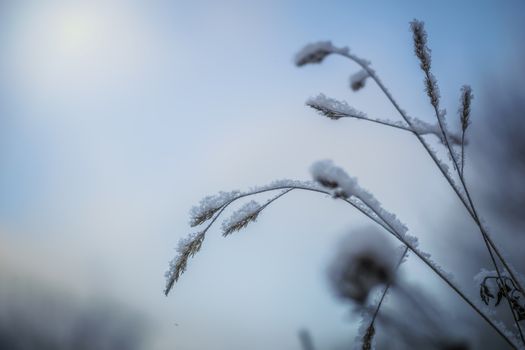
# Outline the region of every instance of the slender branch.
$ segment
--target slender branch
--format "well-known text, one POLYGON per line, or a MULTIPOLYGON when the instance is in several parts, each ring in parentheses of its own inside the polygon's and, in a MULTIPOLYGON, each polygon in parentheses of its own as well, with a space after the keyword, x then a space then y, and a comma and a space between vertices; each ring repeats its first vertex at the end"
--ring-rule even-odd
MULTIPOLYGON (((376 118, 370 118, 365 114, 355 110, 343 102, 328 98, 321 94, 318 97, 309 99, 306 104, 328 118, 333 120, 337 120, 341 118, 352 118, 360 120, 364 120, 403 130, 421 135, 431 134, 437 136, 440 141, 443 142, 439 125, 432 125, 416 118, 412 119, 411 118, 412 126, 405 125, 401 122, 396 122, 388 120, 376 118)), ((449 137, 455 145, 461 145, 461 136, 449 132, 449 137)))
POLYGON ((380 119, 374 119, 366 117, 364 117, 360 115, 356 115, 341 113, 334 113, 334 117, 331 118, 333 119, 346 118, 354 118, 356 119, 369 121, 375 123, 381 124, 387 126, 403 130, 410 132, 413 132, 413 130, 406 126, 397 124, 388 120, 380 119))
MULTIPOLYGON (((452 147, 449 142, 446 129, 443 123, 441 114, 439 110, 439 99, 431 103, 433 107, 442 135, 445 145, 450 156, 466 196, 469 205, 471 209, 471 214, 480 230, 486 245, 488 251, 499 278, 502 278, 492 251, 494 250, 502 263, 506 266, 506 262, 493 243, 490 237, 483 227, 475 206, 471 197, 463 175, 462 169, 463 165, 459 166, 454 149, 452 147)), ((430 65, 424 70, 427 81, 432 81, 435 86, 435 79, 430 72, 430 65)), ((514 317, 516 325, 519 331, 523 343, 525 344, 525 340, 519 323, 515 317, 514 317)), ((512 313, 512 307, 509 300, 509 307, 512 313)), ((512 270, 508 272, 512 275, 512 270)), ((521 292, 523 292, 523 290, 520 285, 521 292)), ((463 151, 463 142, 462 144, 462 153, 463 151)), ((464 132, 465 128, 463 128, 463 136, 464 132)))
MULTIPOLYGON (((384 85, 376 74, 374 70, 370 68, 368 62, 350 53, 344 53, 336 52, 340 55, 349 59, 357 64, 368 73, 370 77, 376 84, 391 103, 411 129, 413 129, 413 123, 406 113, 399 105, 388 90, 384 85)), ((465 205, 470 212, 471 210, 466 203, 459 189, 450 177, 428 145, 421 135, 414 131, 413 133, 423 146, 432 159, 455 192, 465 205)))
POLYGON ((464 172, 465 154, 465 143, 464 145, 465 139, 465 129, 462 130, 461 141, 461 176, 464 176, 464 172))
MULTIPOLYGON (((413 133, 424 148, 427 153, 436 165, 453 190, 475 222, 477 224, 484 239, 492 248, 510 275, 515 281, 522 293, 525 294, 525 290, 506 261, 486 230, 481 223, 478 217, 469 193, 468 189, 462 176, 460 178, 461 183, 465 191, 465 196, 461 193, 460 189, 452 179, 448 173, 443 167, 436 155, 420 134, 414 131, 413 133)), ((369 74, 370 77, 376 84, 398 112, 408 125, 413 129, 413 126, 410 119, 378 77, 373 69, 370 68, 368 62, 350 53, 336 52, 338 54, 354 62, 369 74)))
MULTIPOLYGON (((412 244, 402 237, 390 223, 382 217, 381 213, 374 211, 373 207, 368 206, 373 210, 377 216, 383 220, 389 228, 389 232, 396 232, 398 235, 394 235, 417 256, 452 289, 469 305, 494 329, 506 340, 509 345, 518 350, 518 348, 489 317, 482 312, 458 287, 433 264, 416 248, 412 246, 412 244)), ((366 204, 366 200, 362 202, 366 204)))
MULTIPOLYGON (((385 287, 383 290, 382 294, 373 314, 368 328, 373 327, 373 326, 378 314, 384 300, 388 291, 392 284, 390 281, 385 287)), ((400 259, 396 265, 395 270, 397 271, 403 260, 407 254, 409 249, 406 245, 400 259)))
MULTIPOLYGON (((497 273, 499 279, 502 279, 502 275, 496 262, 491 248, 488 235, 484 231, 482 224, 479 218, 475 208, 473 204, 468 190, 462 176, 460 176, 468 199, 471 204, 475 216, 475 220, 480 230, 481 231, 492 261, 497 273)), ((508 305, 522 342, 525 346, 525 338, 521 326, 512 306, 510 299, 507 292, 506 288, 503 288, 503 292, 508 305)), ((516 280, 516 284, 520 287, 520 291, 523 295, 523 290, 520 285, 518 280, 516 280)), ((509 269, 507 269, 510 275, 514 278, 512 271, 509 269)), ((504 265, 504 267, 506 263, 501 257, 500 259, 504 265)), ((496 248, 492 247, 496 252, 496 248)))
MULTIPOLYGON (((516 349, 518 348, 499 328, 496 324, 477 307, 455 284, 429 261, 427 257, 423 255, 420 251, 404 238, 402 234, 395 229, 381 213, 374 210, 373 206, 369 205, 366 201, 361 198, 357 198, 370 209, 378 218, 373 217, 366 211, 356 205, 356 204, 345 198, 341 198, 347 203, 357 209, 375 222, 379 224, 400 241, 417 256, 452 289, 470 306, 494 329, 506 340, 509 345, 516 349)), ((327 194, 331 194, 331 192, 324 190, 299 186, 294 186, 294 189, 300 189, 327 194)))
POLYGON ((290 188, 283 191, 283 192, 269 200, 266 203, 260 207, 259 212, 266 208, 266 207, 281 197, 293 190, 295 188, 290 188))
MULTIPOLYGON (((207 232, 221 215, 227 207, 234 202, 245 197, 278 190, 287 190, 280 194, 275 198, 269 200, 266 204, 262 206, 259 212, 277 199, 295 189, 309 191, 328 195, 332 197, 332 193, 317 187, 302 185, 277 185, 275 186, 254 190, 242 193, 234 197, 222 205, 218 211, 213 216, 204 229, 199 233, 202 235, 201 242, 203 241, 207 232)), ((184 271, 185 267, 179 270, 177 269, 170 273, 163 293, 167 296, 173 287, 178 278, 184 271)), ((386 224, 376 217, 375 217, 358 205, 350 200, 345 198, 341 199, 352 206, 370 219, 387 230, 386 224)), ((190 255, 193 256, 195 252, 190 255)))
MULTIPOLYGON (((443 138, 444 144, 451 159, 469 203, 475 221, 480 229, 486 246, 493 264, 497 272, 498 278, 503 279, 492 250, 494 249, 489 242, 488 234, 483 231, 479 217, 466 185, 462 172, 462 165, 460 166, 456 157, 456 154, 449 141, 446 128, 444 121, 444 114, 440 109, 439 89, 437 85, 437 81, 431 71, 431 67, 430 50, 427 46, 426 41, 426 33, 422 22, 416 21, 412 22, 414 37, 414 43, 416 56, 420 59, 421 64, 420 66, 425 75, 425 82, 427 94, 430 98, 430 102, 433 107, 436 118, 443 138)), ((513 309, 510 299, 507 294, 506 287, 503 291, 521 339, 525 346, 525 339, 520 325, 513 309)), ((465 128, 463 128, 463 135, 465 128)))
MULTIPOLYGON (((382 214, 375 211, 373 207, 361 198, 357 198, 372 211, 377 216, 375 217, 365 210, 347 198, 340 198, 351 205, 366 216, 381 226, 395 237, 409 249, 450 287, 490 325, 494 329, 505 339, 508 344, 517 350, 517 347, 472 301, 446 276, 429 261, 427 257, 423 254, 409 242, 405 239, 403 235, 394 228, 382 214)), ((332 195, 330 191, 320 189, 320 188, 309 187, 302 185, 278 185, 273 187, 261 189, 243 193, 235 197, 225 204, 223 206, 212 219, 205 229, 206 232, 228 206, 237 200, 248 196, 276 190, 288 190, 278 195, 275 199, 279 198, 295 189, 297 189, 332 195)), ((166 294, 170 291, 167 287, 166 294)))

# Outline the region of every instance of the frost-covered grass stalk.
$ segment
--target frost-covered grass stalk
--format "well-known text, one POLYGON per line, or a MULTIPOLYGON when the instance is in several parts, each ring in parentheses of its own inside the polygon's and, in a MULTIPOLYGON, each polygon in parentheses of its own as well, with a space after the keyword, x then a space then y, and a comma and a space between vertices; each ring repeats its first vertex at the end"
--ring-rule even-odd
POLYGON ((464 293, 453 281, 451 275, 446 272, 426 253, 419 248, 417 237, 408 233, 408 228, 391 212, 383 208, 380 202, 369 192, 361 187, 356 179, 328 160, 315 162, 310 169, 314 181, 281 180, 245 191, 221 192, 217 195, 204 198, 190 213, 190 225, 201 229, 179 242, 178 254, 171 262, 166 275, 167 281, 165 291, 166 296, 186 269, 189 259, 199 251, 211 227, 221 216, 225 209, 235 202, 265 193, 271 195, 263 205, 253 200, 248 201, 222 223, 223 236, 227 236, 246 227, 257 219, 263 210, 276 200, 294 191, 306 191, 330 196, 352 206, 402 243, 401 254, 388 254, 386 261, 379 251, 384 250, 376 244, 354 245, 350 253, 346 252, 338 261, 346 262, 332 270, 332 275, 338 283, 338 293, 361 305, 364 317, 357 346, 366 349, 373 348, 376 331, 375 323, 389 288, 396 284, 395 272, 411 252, 425 264, 438 276, 468 305, 483 319, 513 348, 525 348, 525 341, 520 323, 525 317, 523 284, 495 243, 482 222, 471 196, 464 177, 465 149, 467 142, 467 131, 471 121, 472 90, 468 85, 461 88, 460 103, 458 110, 461 133, 451 131, 447 125, 446 112, 440 105, 441 98, 436 78, 431 70, 431 57, 423 22, 415 20, 411 23, 415 53, 424 76, 424 87, 434 111, 436 122, 432 124, 410 116, 400 106, 378 77, 369 62, 354 55, 346 48, 339 48, 326 41, 307 45, 296 55, 295 62, 297 66, 322 63, 328 55, 340 55, 356 63, 361 69, 350 77, 350 88, 355 91, 364 88, 368 79, 374 81, 400 115, 400 120, 395 121, 370 117, 347 104, 321 94, 307 100, 306 104, 328 118, 335 120, 350 118, 368 121, 411 133, 418 140, 453 190, 478 228, 490 256, 494 271, 485 272, 479 279, 481 301, 487 305, 492 298, 496 299, 496 307, 504 298, 515 323, 516 332, 507 331, 504 323, 493 318, 483 305, 464 293), (379 285, 385 286, 374 308, 364 307, 371 289, 379 285), (442 161, 427 140, 428 136, 436 137, 448 155, 448 159, 442 161), (454 170, 449 171, 449 163, 454 170))

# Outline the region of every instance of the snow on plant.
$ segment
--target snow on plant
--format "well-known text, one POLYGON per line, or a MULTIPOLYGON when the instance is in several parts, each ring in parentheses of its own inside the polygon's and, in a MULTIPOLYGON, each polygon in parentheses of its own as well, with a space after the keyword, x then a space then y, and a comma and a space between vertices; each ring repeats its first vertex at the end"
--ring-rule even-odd
POLYGON ((214 214, 224 206, 228 202, 232 200, 235 196, 240 193, 237 191, 231 191, 229 192, 220 192, 219 194, 212 196, 208 196, 201 200, 200 205, 192 208, 190 212, 190 224, 192 227, 197 226, 208 220, 212 218, 214 214))
POLYGON ((224 221, 222 225, 223 231, 223 235, 226 236, 236 231, 239 231, 247 226, 251 222, 256 221, 262 206, 257 202, 253 200, 247 203, 234 213, 228 220, 224 221))
MULTIPOLYGON (((323 94, 319 94, 317 97, 310 98, 306 101, 306 105, 314 109, 324 116, 333 120, 337 120, 341 118, 352 118, 369 121, 416 133, 420 135, 424 135, 431 134, 438 137, 441 142, 444 143, 441 129, 438 123, 434 124, 430 124, 420 119, 407 117, 411 124, 401 121, 392 121, 387 119, 371 118, 364 113, 353 108, 344 101, 340 101, 327 97, 323 94)), ((467 142, 463 135, 447 131, 450 142, 456 145, 461 145, 467 142)))
POLYGON ((361 70, 351 76, 350 79, 350 86, 353 91, 357 91, 365 87, 366 81, 369 76, 370 76, 368 72, 364 70, 361 70))
POLYGON ((348 47, 340 48, 336 47, 329 41, 319 41, 321 42, 312 43, 307 45, 301 50, 296 54, 295 61, 296 66, 302 66, 308 64, 316 63, 320 63, 328 56, 332 54, 338 53, 343 54, 348 52, 348 47))
POLYGON ((326 97, 324 94, 319 94, 318 96, 308 99, 306 103, 309 106, 315 109, 320 113, 331 119, 336 120, 343 117, 351 117, 359 119, 365 119, 367 118, 365 113, 358 111, 352 107, 351 107, 345 102, 326 97))
POLYGON ((451 132, 447 126, 446 111, 439 106, 441 98, 437 81, 431 70, 431 52, 423 22, 414 19, 410 24, 413 37, 414 51, 424 76, 424 88, 434 112, 435 123, 431 124, 409 115, 400 106, 372 68, 370 62, 352 54, 348 48, 340 48, 327 41, 307 45, 295 56, 295 64, 300 67, 305 65, 322 63, 328 55, 342 56, 358 65, 361 69, 351 77, 351 89, 356 91, 364 87, 367 80, 373 80, 401 117, 396 122, 386 119, 372 118, 350 106, 347 102, 335 100, 322 94, 307 100, 306 104, 321 114, 333 120, 348 118, 368 121, 411 133, 418 141, 451 187, 478 229, 491 260, 493 271, 485 272, 479 282, 481 300, 488 305, 493 298, 497 307, 504 299, 513 317, 515 332, 509 331, 501 320, 493 319, 493 313, 459 288, 450 274, 446 272, 426 253, 419 248, 417 237, 408 233, 408 227, 399 220, 395 214, 385 209, 373 194, 359 186, 357 179, 329 160, 315 162, 310 169, 314 181, 281 180, 245 191, 221 192, 217 195, 204 198, 191 212, 190 225, 202 227, 200 231, 182 240, 166 274, 167 281, 164 292, 167 296, 174 284, 186 269, 189 258, 194 256, 200 249, 207 233, 226 208, 236 202, 255 195, 268 194, 270 198, 262 205, 250 200, 223 223, 223 235, 227 236, 246 227, 250 222, 254 222, 271 203, 291 192, 302 191, 328 195, 356 209, 402 244, 402 253, 384 253, 391 250, 381 243, 370 243, 367 239, 347 251, 331 271, 332 281, 338 283, 339 295, 351 298, 359 305, 364 316, 357 346, 371 350, 376 332, 374 324, 389 288, 395 281, 395 271, 411 252, 445 283, 513 348, 525 348, 525 340, 520 323, 525 317, 523 303, 525 292, 522 284, 484 225, 470 194, 464 174, 465 154, 468 127, 471 123, 472 88, 465 86, 461 89, 458 123, 462 133, 451 132), (384 286, 379 298, 374 307, 365 306, 370 290, 379 284, 384 286), (429 135, 438 138, 447 155, 447 159, 441 159, 425 137, 429 135))

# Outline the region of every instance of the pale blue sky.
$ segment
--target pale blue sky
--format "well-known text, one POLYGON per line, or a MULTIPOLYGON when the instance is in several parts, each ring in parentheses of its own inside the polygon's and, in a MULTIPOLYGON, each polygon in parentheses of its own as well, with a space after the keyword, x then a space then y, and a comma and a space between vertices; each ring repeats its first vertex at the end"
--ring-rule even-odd
MULTIPOLYGON (((454 115, 459 87, 469 82, 477 92, 489 74, 509 74, 523 51, 525 4, 521 1, 190 1, 2 1, 0 8, 0 248, 13 267, 34 274, 81 295, 101 295, 134 306, 153 320, 157 331, 150 349, 232 349, 298 348, 296 329, 307 326, 321 345, 352 338, 352 327, 345 323, 346 309, 331 298, 322 274, 336 240, 351 226, 367 222, 332 200, 297 193, 265 212, 257 224, 233 237, 221 240, 219 229, 213 230, 201 253, 192 260, 187 273, 169 298, 162 296, 163 274, 178 239, 189 233, 187 211, 204 196, 222 190, 247 187, 286 177, 308 179, 308 165, 320 158, 331 158, 343 165, 417 233, 439 221, 440 208, 459 205, 414 141, 404 134, 353 121, 336 124, 322 119, 303 105, 306 98, 320 92, 343 99, 376 117, 396 117, 393 110, 373 85, 355 95, 348 90, 348 77, 357 67, 339 58, 329 58, 324 65, 299 69, 291 64, 295 51, 309 41, 330 40, 370 60, 385 83, 409 113, 428 118, 431 112, 422 89, 422 78, 412 51, 408 22, 414 18, 426 21, 434 62, 434 71, 440 83, 445 107, 454 115)), ((434 242, 422 233, 422 247, 434 253, 427 244, 434 242)))

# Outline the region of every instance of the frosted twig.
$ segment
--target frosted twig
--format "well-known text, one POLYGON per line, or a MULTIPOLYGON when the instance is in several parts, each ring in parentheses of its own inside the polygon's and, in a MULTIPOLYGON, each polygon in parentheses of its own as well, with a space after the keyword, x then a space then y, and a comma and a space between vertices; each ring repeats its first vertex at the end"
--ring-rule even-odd
MULTIPOLYGON (((427 45, 427 34, 422 21, 415 20, 411 22, 411 27, 413 34, 415 55, 420 59, 420 66, 425 75, 425 82, 426 90, 435 113, 442 135, 444 142, 464 190, 475 220, 480 229, 489 254, 497 273, 499 279, 503 278, 499 269, 492 250, 496 248, 489 243, 490 238, 484 231, 475 207, 472 200, 465 182, 462 170, 463 165, 459 165, 455 151, 450 144, 447 135, 445 117, 444 119, 445 111, 440 109, 439 90, 435 76, 431 73, 431 61, 430 50, 427 45)), ((470 112, 470 108, 471 92, 469 88, 465 90, 463 100, 465 120, 465 124, 468 125, 468 116, 470 112)), ((525 338, 518 320, 515 315, 505 287, 503 291, 512 314, 521 339, 525 346, 525 338)), ((503 260, 501 256, 499 260, 503 260)))
MULTIPOLYGON (((411 250, 422 261, 437 275, 469 305, 479 315, 495 330, 504 338, 509 345, 518 350, 518 346, 514 344, 507 334, 500 329, 496 323, 491 320, 482 310, 464 294, 446 275, 442 270, 433 263, 428 260, 428 256, 417 248, 412 246, 412 244, 402 237, 397 236, 399 235, 393 235, 397 238, 411 250)), ((387 220, 384 220, 391 230, 390 232, 397 232, 392 226, 390 226, 387 220)), ((377 213, 380 218, 382 218, 381 214, 377 213)))
MULTIPOLYGON (((342 197, 336 188, 328 189, 324 189, 311 183, 285 180, 286 181, 278 182, 273 186, 265 186, 257 188, 252 191, 241 193, 222 206, 216 213, 206 227, 200 234, 202 238, 200 239, 198 247, 200 249, 206 233, 226 208, 235 201, 245 197, 276 190, 287 190, 278 195, 274 200, 270 200, 267 205, 295 189, 310 191, 329 195, 336 198, 340 198, 378 224, 394 236, 417 256, 443 280, 507 341, 511 346, 516 347, 508 337, 457 287, 453 283, 447 275, 429 259, 429 255, 420 251, 417 247, 417 239, 406 234, 406 227, 401 223, 397 219, 394 215, 386 211, 381 207, 379 202, 367 191, 359 187, 356 182, 348 181, 343 182, 354 185, 353 190, 354 194, 349 194, 348 198, 342 197), (350 200, 350 196, 355 196, 371 211, 365 210, 354 201, 350 200), (373 215, 369 212, 372 211, 373 215)), ((167 281, 165 291, 166 296, 169 293, 173 286, 185 269, 178 269, 175 264, 171 264, 170 269, 166 274, 167 281)), ((330 172, 324 174, 335 175, 336 179, 344 178, 344 174, 338 171, 330 172)), ((178 261, 181 256, 193 256, 195 252, 191 254, 182 254, 176 257, 173 261, 178 261)))
MULTIPOLYGON (((370 118, 364 113, 356 110, 343 101, 340 101, 327 97, 323 94, 319 94, 319 95, 306 101, 306 105, 316 110, 322 115, 334 120, 337 120, 341 118, 351 118, 368 121, 399 129, 420 135, 425 135, 429 134, 437 136, 440 141, 443 142, 440 129, 438 125, 433 125, 416 118, 408 118, 412 121, 410 126, 403 122, 384 119, 370 118)), ((451 132, 448 132, 450 140, 455 144, 460 145, 463 143, 461 136, 451 132)))
POLYGON ((355 196, 365 204, 386 226, 382 226, 421 259, 433 271, 485 320, 512 346, 517 347, 495 324, 492 320, 479 309, 453 282, 450 275, 434 262, 430 259, 430 255, 422 251, 417 248, 417 238, 406 233, 407 229, 405 225, 400 222, 395 215, 384 209, 379 201, 369 192, 359 186, 356 179, 351 177, 341 168, 336 166, 331 161, 319 161, 312 166, 312 174, 317 181, 334 192, 337 198, 347 198, 351 196, 355 196), (326 168, 323 171, 322 167, 326 168))
MULTIPOLYGON (((421 135, 414 133, 416 137, 427 153, 436 165, 467 211, 474 220, 487 244, 492 248, 505 268, 509 273, 511 277, 517 284, 520 291, 525 295, 525 290, 520 282, 516 277, 516 274, 504 258, 480 220, 478 216, 462 175, 460 179, 465 194, 462 193, 461 189, 452 178, 444 164, 440 161, 435 153, 421 135)), ((370 66, 370 62, 355 55, 349 52, 333 52, 354 62, 370 75, 368 76, 373 80, 403 119, 410 127, 414 126, 411 118, 407 114, 400 106, 389 91, 382 82, 375 72, 370 66)), ((492 249, 488 248, 490 254, 492 249)))
MULTIPOLYGON (((266 186, 257 187, 250 191, 244 192, 234 191, 238 194, 231 198, 215 211, 206 227, 202 231, 197 234, 192 234, 187 237, 180 240, 177 252, 177 256, 170 262, 170 266, 165 275, 166 279, 166 286, 163 294, 168 295, 175 284, 186 269, 188 259, 196 254, 200 250, 206 234, 225 209, 234 202, 245 197, 278 190, 283 190, 283 192, 268 201, 258 209, 257 215, 271 203, 293 190, 301 190, 319 193, 332 196, 333 194, 329 191, 324 190, 313 183, 289 180, 282 180, 266 186), (194 240, 198 237, 198 241, 194 240)), ((379 219, 359 206, 351 200, 345 199, 346 203, 354 207, 382 227, 386 227, 384 223, 379 219)), ((205 205, 205 199, 200 203, 205 205)), ((210 199, 215 197, 205 197, 210 199)))

